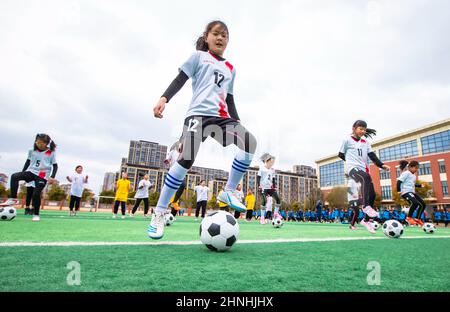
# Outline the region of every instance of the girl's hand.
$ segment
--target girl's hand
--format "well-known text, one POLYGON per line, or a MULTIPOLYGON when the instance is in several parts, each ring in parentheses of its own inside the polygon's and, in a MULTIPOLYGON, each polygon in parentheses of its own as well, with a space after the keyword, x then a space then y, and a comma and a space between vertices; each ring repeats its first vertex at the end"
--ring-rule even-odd
POLYGON ((165 108, 165 104, 167 103, 167 99, 165 97, 161 97, 157 104, 156 105, 153 110, 154 113, 154 117, 159 118, 163 118, 163 116, 162 114, 165 108))
POLYGON ((50 185, 55 183, 56 179, 52 178, 49 178, 48 180, 48 184, 50 184, 50 185))
POLYGON ((382 168, 386 171, 390 171, 390 167, 386 165, 383 165, 382 168))

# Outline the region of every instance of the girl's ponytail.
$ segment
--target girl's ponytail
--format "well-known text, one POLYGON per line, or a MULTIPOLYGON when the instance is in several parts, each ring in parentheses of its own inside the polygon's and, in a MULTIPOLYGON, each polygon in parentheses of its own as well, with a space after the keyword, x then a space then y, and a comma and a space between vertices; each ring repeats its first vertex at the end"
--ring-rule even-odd
POLYGON ((400 167, 401 172, 402 171, 408 166, 409 162, 405 160, 401 160, 399 163, 400 167))

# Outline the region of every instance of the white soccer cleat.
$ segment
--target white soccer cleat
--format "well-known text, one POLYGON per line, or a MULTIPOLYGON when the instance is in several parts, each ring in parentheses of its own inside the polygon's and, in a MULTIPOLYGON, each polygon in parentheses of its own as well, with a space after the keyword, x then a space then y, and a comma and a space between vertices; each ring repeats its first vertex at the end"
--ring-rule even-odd
POLYGON ((246 212, 246 207, 241 203, 236 195, 236 193, 232 191, 222 191, 224 192, 220 193, 217 199, 223 203, 228 205, 229 206, 233 209, 241 213, 246 212))
POLYGON ((115 214, 114 213, 112 217, 113 219, 117 218, 117 215, 115 214))
POLYGON ((33 222, 37 222, 40 221, 40 216, 38 215, 34 215, 32 219, 33 222))
POLYGON ((164 213, 156 213, 152 215, 152 219, 148 227, 148 228, 147 232, 149 237, 153 239, 160 239, 163 237, 164 233, 165 220, 164 213))
POLYGON ((124 215, 122 215, 121 219, 125 219, 127 217, 124 215))
POLYGON ((12 198, 8 198, 7 200, 1 203, 0 202, 0 206, 10 206, 17 205, 19 204, 19 200, 17 199, 12 198))

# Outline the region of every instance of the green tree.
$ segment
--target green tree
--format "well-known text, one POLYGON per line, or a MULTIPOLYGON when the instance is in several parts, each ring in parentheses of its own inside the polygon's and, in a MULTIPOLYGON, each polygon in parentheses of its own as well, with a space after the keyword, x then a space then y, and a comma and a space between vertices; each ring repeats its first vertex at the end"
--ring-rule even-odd
POLYGON ((67 196, 67 195, 64 190, 60 187, 56 185, 52 185, 47 193, 47 199, 53 201, 60 201, 66 198, 67 196))
MULTIPOLYGON (((108 198, 100 197, 99 200, 100 203, 103 204, 111 204, 115 201, 114 200, 113 198, 108 198)), ((102 191, 99 196, 103 196, 114 197, 115 194, 113 190, 108 190, 106 191, 102 191)))
POLYGON ((291 205, 291 209, 295 212, 296 212, 300 209, 301 205, 299 202, 293 202, 291 205))
POLYGON ((4 198, 8 197, 8 193, 6 187, 4 185, 0 184, 0 198, 4 198))
POLYGON ((157 192, 149 192, 149 206, 151 206, 155 207, 157 204, 159 197, 160 194, 157 192))
POLYGON ((376 207, 381 208, 382 204, 382 198, 380 194, 376 193, 375 199, 374 202, 374 207, 376 207))
POLYGON ((18 198, 20 199, 24 199, 26 196, 27 190, 27 186, 26 188, 25 184, 21 184, 23 185, 20 185, 18 194, 18 198))
POLYGON ((131 200, 135 198, 134 197, 137 191, 136 190, 134 191, 129 192, 128 197, 127 204, 134 204, 135 202, 135 200, 131 200))
POLYGON ((325 199, 328 201, 331 208, 340 207, 344 207, 348 205, 347 192, 347 187, 334 187, 325 199))
POLYGON ((211 200, 208 201, 208 204, 207 204, 210 209, 217 210, 219 207, 219 205, 218 205, 216 196, 212 196, 211 200))
POLYGON ((92 190, 85 188, 83 191, 81 199, 81 201, 86 202, 84 201, 89 201, 93 196, 94 198, 94 194, 92 190))
POLYGON ((434 198, 435 196, 435 194, 433 190, 431 185, 429 183, 421 181, 419 181, 419 180, 415 183, 423 185, 423 187, 416 187, 416 194, 423 198, 426 203, 430 203, 432 201, 428 198, 434 198))

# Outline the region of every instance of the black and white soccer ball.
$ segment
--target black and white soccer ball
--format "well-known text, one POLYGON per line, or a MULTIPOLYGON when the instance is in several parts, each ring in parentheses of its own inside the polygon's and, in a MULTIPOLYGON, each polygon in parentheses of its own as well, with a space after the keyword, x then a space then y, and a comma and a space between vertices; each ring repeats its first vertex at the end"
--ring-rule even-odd
POLYGON ((164 219, 165 217, 165 225, 168 226, 172 225, 175 220, 174 216, 170 213, 166 214, 165 213, 164 219))
POLYGON ((0 207, 0 221, 10 221, 12 220, 17 216, 17 212, 15 208, 11 206, 6 206, 8 207, 0 207))
POLYGON ((377 230, 381 227, 380 223, 379 223, 376 221, 372 221, 371 223, 374 229, 377 230))
POLYGON ((403 235, 404 231, 403 225, 399 222, 395 220, 389 220, 385 221, 382 227, 383 231, 384 234, 390 238, 399 238, 403 235))
POLYGON ((272 221, 272 224, 274 228, 280 228, 283 224, 283 223, 282 219, 278 218, 274 218, 272 221))
POLYGON ((238 239, 239 233, 239 225, 233 215, 226 211, 220 210, 221 211, 216 211, 209 214, 202 220, 199 233, 201 242, 209 249, 215 251, 226 251, 230 249, 238 239))
POLYGON ((423 231, 428 234, 432 234, 436 232, 436 226, 432 223, 426 222, 428 223, 424 223, 424 225, 422 227, 423 231))

